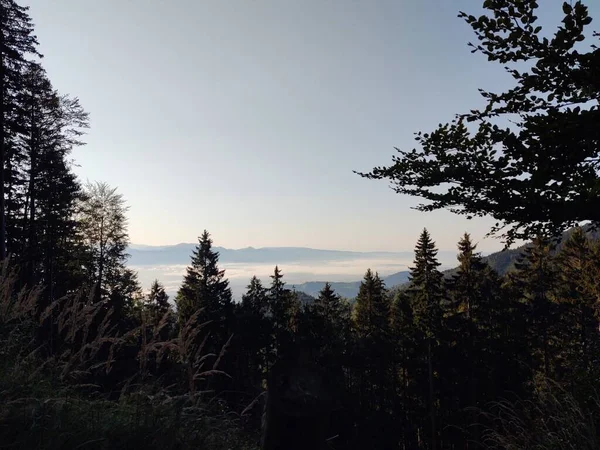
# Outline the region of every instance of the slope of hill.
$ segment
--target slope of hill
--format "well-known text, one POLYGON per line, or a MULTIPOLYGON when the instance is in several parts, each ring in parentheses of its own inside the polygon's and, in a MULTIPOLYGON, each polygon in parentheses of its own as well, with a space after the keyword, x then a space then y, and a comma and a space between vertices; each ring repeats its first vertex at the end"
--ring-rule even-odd
MULTIPOLYGON (((352 282, 330 282, 331 285, 335 292, 344 297, 350 299, 354 298, 358 293, 361 281, 354 281, 352 282)), ((319 291, 323 288, 326 282, 324 281, 312 281, 293 286, 298 291, 303 292, 314 297, 318 296, 319 291)), ((402 271, 383 278, 384 281, 387 287, 390 288, 407 282, 409 273, 408 271, 402 271)))
MULTIPOLYGON (((497 272, 502 276, 514 268, 514 264, 525 248, 532 244, 526 244, 516 248, 499 251, 483 257, 483 259, 497 272)), ((387 288, 393 294, 399 290, 406 288, 409 280, 409 271, 402 271, 383 278, 387 288)), ((342 296, 351 299, 357 296, 361 281, 352 282, 330 283, 336 292, 342 296)), ((325 282, 309 282, 294 286, 296 290, 304 292, 312 296, 317 296, 319 291, 323 288, 325 282)), ((574 230, 568 230, 563 235, 561 239, 556 245, 555 252, 559 251, 570 236, 574 230)), ((592 240, 600 239, 600 230, 592 230, 588 226, 587 233, 592 240)), ((457 268, 454 268, 443 271, 445 277, 449 278, 456 272, 457 268)))

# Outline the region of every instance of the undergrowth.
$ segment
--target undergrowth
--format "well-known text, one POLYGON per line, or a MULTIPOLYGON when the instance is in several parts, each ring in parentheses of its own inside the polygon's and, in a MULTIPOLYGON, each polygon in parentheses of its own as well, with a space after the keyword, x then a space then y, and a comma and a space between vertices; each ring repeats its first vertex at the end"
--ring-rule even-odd
POLYGON ((5 262, 0 265, 0 449, 82 449, 97 450, 120 449, 168 449, 246 450, 255 449, 254 440, 242 431, 240 416, 230 410, 226 404, 203 387, 211 377, 229 376, 217 368, 226 354, 227 344, 218 356, 202 352, 209 336, 203 333, 204 324, 197 324, 197 314, 167 339, 161 339, 163 328, 174 322, 166 316, 150 327, 144 308, 140 307, 140 320, 138 325, 123 333, 110 324, 111 311, 101 302, 93 302, 85 291, 56 301, 42 311, 38 311, 42 292, 39 288, 17 290, 18 273, 5 262), (107 389, 103 383, 121 364, 131 348, 137 348, 135 356, 129 358, 127 378, 107 389), (154 374, 152 368, 168 361, 170 379, 178 381, 170 385, 154 374), (51 338, 40 339, 40 331, 44 328, 51 338))

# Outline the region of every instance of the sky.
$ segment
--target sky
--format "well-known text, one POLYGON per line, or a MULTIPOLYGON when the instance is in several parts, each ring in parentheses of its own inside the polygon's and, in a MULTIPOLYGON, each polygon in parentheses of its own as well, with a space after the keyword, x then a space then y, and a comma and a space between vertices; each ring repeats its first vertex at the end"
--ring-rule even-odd
MULTIPOLYGON (((275 246, 296 246, 363 251, 399 251, 412 249, 422 229, 426 226, 441 249, 454 249, 462 233, 469 231, 483 252, 496 251, 503 246, 497 239, 483 239, 493 222, 490 218, 468 220, 444 211, 423 214, 410 208, 420 201, 393 193, 385 181, 367 181, 352 172, 390 163, 395 148, 414 148, 414 132, 432 130, 439 124, 482 104, 477 88, 499 90, 511 84, 501 67, 470 51, 467 44, 475 35, 457 15, 459 10, 478 14, 481 0, 28 0, 19 2, 30 7, 46 69, 57 90, 79 97, 92 121, 85 146, 73 151, 80 180, 103 181, 118 188, 129 204, 129 235, 135 244, 163 245, 195 241, 204 228, 210 231, 216 245, 231 248, 275 246)), ((561 12, 560 0, 544 0, 540 14, 543 25, 554 25, 561 12)), ((592 17, 600 17, 600 2, 588 1, 592 17)))

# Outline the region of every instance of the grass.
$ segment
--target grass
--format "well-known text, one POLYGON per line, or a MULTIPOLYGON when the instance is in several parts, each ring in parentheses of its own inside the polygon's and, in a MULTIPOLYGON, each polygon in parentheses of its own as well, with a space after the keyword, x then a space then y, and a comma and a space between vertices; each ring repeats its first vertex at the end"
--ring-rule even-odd
POLYGON ((230 411, 224 403, 201 388, 212 376, 228 376, 217 367, 226 355, 227 343, 218 356, 202 353, 209 336, 203 332, 206 324, 196 325, 197 316, 193 317, 175 334, 161 340, 161 330, 172 321, 167 315, 153 324, 147 318, 147 312, 141 307, 139 324, 124 333, 119 333, 112 324, 111 313, 103 303, 95 303, 84 292, 57 300, 40 314, 38 307, 42 291, 38 287, 17 291, 18 273, 4 261, 0 266, 0 449, 98 449, 171 449, 248 450, 257 448, 240 425, 241 417, 230 411), (96 381, 118 369, 126 350, 136 349, 133 372, 120 383, 119 390, 107 392, 98 385, 96 381), (153 375, 150 366, 167 360, 176 373, 176 385, 167 386, 153 375), (37 339, 41 326, 52 331, 52 348, 37 339))
POLYGON ((595 416, 591 411, 598 411, 600 404, 597 394, 588 394, 583 401, 552 381, 546 380, 540 382, 531 400, 501 401, 493 404, 491 413, 485 414, 492 425, 483 435, 484 448, 507 450, 596 450, 600 448, 600 418, 595 416))

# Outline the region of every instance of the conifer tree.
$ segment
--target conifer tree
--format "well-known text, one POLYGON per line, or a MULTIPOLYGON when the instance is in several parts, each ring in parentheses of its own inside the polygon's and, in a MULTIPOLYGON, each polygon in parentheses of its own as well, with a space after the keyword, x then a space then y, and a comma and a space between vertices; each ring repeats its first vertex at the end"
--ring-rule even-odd
POLYGON ((394 412, 397 418, 402 418, 402 438, 403 448, 414 448, 417 444, 414 425, 416 413, 419 405, 415 384, 418 376, 414 363, 417 357, 417 334, 414 322, 414 316, 410 299, 405 291, 398 291, 393 299, 391 309, 391 331, 393 351, 394 376, 394 412))
POLYGON ((539 237, 524 249, 523 253, 515 264, 516 271, 509 274, 509 286, 513 296, 523 304, 527 330, 526 334, 529 347, 533 353, 530 366, 533 371, 546 377, 552 377, 554 373, 555 345, 557 334, 558 308, 556 302, 558 276, 554 260, 552 256, 553 245, 546 239, 539 237))
POLYGON ((238 372, 238 378, 245 381, 246 386, 259 392, 262 388, 263 382, 266 378, 272 361, 273 350, 272 345, 272 325, 268 315, 268 305, 267 290, 255 275, 250 282, 240 304, 237 308, 236 314, 237 318, 235 343, 238 350, 237 360, 238 372))
POLYGON ((389 300, 386 295, 384 284, 378 274, 368 269, 359 288, 359 292, 356 298, 355 309, 355 327, 360 337, 367 337, 384 341, 389 337, 389 331, 390 305, 389 300))
POLYGON ((274 270, 274 274, 270 276, 272 280, 267 296, 270 317, 272 321, 274 345, 278 355, 282 355, 291 348, 296 336, 300 309, 300 304, 295 294, 286 287, 281 270, 276 266, 274 270))
POLYGON ((369 417, 365 420, 366 435, 372 435, 377 426, 387 430, 372 444, 376 448, 386 448, 389 444, 389 440, 394 438, 390 415, 393 385, 392 376, 392 366, 388 363, 381 365, 381 361, 392 361, 393 351, 390 328, 390 303, 383 280, 375 273, 368 269, 361 283, 354 307, 353 315, 356 340, 354 347, 352 362, 353 369, 356 373, 356 385, 358 401, 361 407, 369 417))
MULTIPOLYGON (((459 252, 457 257, 459 264, 456 272, 448 283, 448 303, 445 309, 445 326, 443 331, 446 350, 445 368, 444 373, 445 397, 454 399, 446 408, 450 410, 449 419, 454 427, 466 430, 469 425, 475 442, 479 442, 479 432, 477 412, 478 404, 485 404, 493 399, 486 391, 501 392, 505 379, 495 379, 482 383, 491 374, 505 373, 510 364, 506 357, 507 352, 498 347, 498 328, 501 324, 501 318, 497 311, 505 306, 501 289, 501 280, 476 250, 476 245, 472 242, 469 234, 465 233, 458 245, 459 252), (452 410, 451 404, 458 405, 460 410, 452 410)), ((503 344, 509 345, 508 335, 503 344)))
POLYGON ((350 335, 350 305, 338 295, 332 288, 330 283, 326 283, 312 304, 308 304, 305 309, 305 325, 304 333, 311 342, 311 346, 318 350, 318 358, 322 365, 339 366, 343 363, 350 335))
POLYGON ((427 370, 428 394, 428 404, 430 423, 430 448, 434 450, 438 447, 437 414, 436 407, 435 364, 434 358, 441 332, 442 320, 442 307, 441 303, 444 295, 442 282, 443 276, 438 269, 440 265, 437 259, 437 249, 427 230, 424 229, 416 245, 414 265, 410 270, 410 287, 408 292, 412 302, 416 326, 424 337, 427 370))
POLYGON ((164 285, 156 279, 152 283, 148 294, 145 300, 145 305, 148 319, 146 323, 150 325, 155 331, 159 328, 158 335, 162 341, 166 341, 171 336, 175 330, 175 318, 173 312, 173 307, 169 301, 169 297, 165 290, 164 285))
POLYGON ((76 239, 74 225, 76 203, 81 197, 80 187, 66 159, 74 146, 82 144, 79 139, 88 124, 88 116, 79 104, 78 100, 59 95, 53 88, 44 71, 39 65, 31 63, 25 71, 23 90, 17 97, 22 107, 22 133, 16 141, 22 158, 20 170, 12 174, 13 183, 22 177, 21 194, 13 194, 10 205, 11 219, 7 224, 11 243, 9 250, 25 263, 28 284, 43 281, 46 286, 53 284, 53 278, 65 269, 64 262, 56 259, 61 252, 60 247, 67 245, 71 258, 77 257, 72 244, 76 239), (22 237, 15 242, 16 235, 22 237))
POLYGON ((592 367, 592 362, 599 349, 597 302, 594 292, 594 287, 599 284, 598 274, 595 269, 597 262, 594 258, 593 247, 584 230, 578 226, 562 248, 557 258, 559 281, 560 320, 561 324, 560 334, 562 338, 563 356, 565 360, 562 364, 569 372, 590 371, 592 367))
POLYGON ((205 230, 199 238, 199 242, 191 257, 191 264, 187 269, 183 283, 178 292, 176 299, 180 323, 184 323, 196 312, 201 311, 198 317, 199 323, 211 321, 209 328, 215 339, 214 345, 222 346, 230 336, 233 314, 233 308, 232 295, 229 282, 225 277, 225 271, 218 266, 219 253, 213 250, 212 246, 213 242, 208 231, 205 230))
POLYGON ((28 63, 28 57, 40 56, 37 50, 38 41, 33 32, 33 25, 28 13, 29 8, 18 5, 14 0, 0 0, 0 260, 6 256, 6 217, 5 202, 7 181, 6 176, 7 157, 13 144, 10 139, 19 125, 15 118, 15 95, 22 89, 24 68, 28 63))
POLYGON ((169 297, 166 292, 164 287, 156 278, 151 285, 150 291, 147 298, 147 301, 152 308, 154 309, 156 317, 160 320, 161 317, 172 309, 171 305, 169 302, 169 297))

